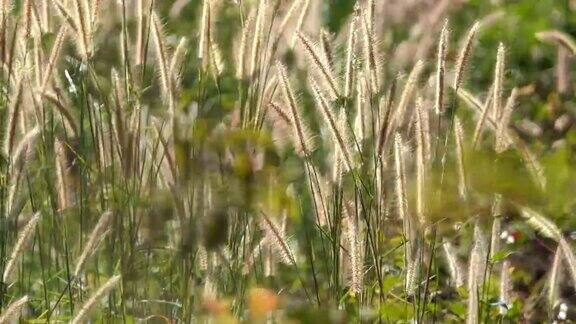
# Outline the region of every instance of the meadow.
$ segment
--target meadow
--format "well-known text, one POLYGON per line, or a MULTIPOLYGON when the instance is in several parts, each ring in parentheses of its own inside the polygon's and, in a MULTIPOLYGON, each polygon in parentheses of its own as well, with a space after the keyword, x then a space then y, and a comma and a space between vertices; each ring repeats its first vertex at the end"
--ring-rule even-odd
POLYGON ((576 187, 573 58, 576 53, 576 0, 207 0, 0 0, 0 323, 570 323, 576 320, 576 187))

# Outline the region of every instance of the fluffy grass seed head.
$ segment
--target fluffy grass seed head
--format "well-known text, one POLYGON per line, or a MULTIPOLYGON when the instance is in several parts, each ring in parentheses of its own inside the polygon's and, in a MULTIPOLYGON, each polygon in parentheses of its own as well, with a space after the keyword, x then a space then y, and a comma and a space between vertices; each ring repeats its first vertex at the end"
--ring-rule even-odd
POLYGON ((308 155, 312 152, 314 145, 312 138, 306 125, 302 119, 294 92, 290 84, 286 69, 280 62, 277 66, 278 75, 285 103, 289 108, 289 112, 293 127, 293 140, 296 145, 295 145, 298 152, 303 155, 308 155))
POLYGON ((333 113, 329 103, 324 96, 319 86, 313 81, 310 82, 313 95, 316 101, 316 105, 321 112, 325 120, 326 124, 328 124, 333 140, 338 146, 340 153, 343 157, 347 171, 353 170, 354 166, 350 149, 350 144, 347 142, 346 129, 341 129, 337 120, 333 113))
POLYGON ((576 55, 576 43, 573 38, 569 35, 563 32, 556 30, 548 30, 546 31, 538 32, 535 34, 536 38, 543 42, 547 42, 559 44, 559 45, 564 47, 569 50, 572 55, 576 55))
POLYGON ((446 66, 446 59, 448 46, 449 36, 448 20, 446 20, 442 28, 439 41, 437 55, 436 87, 435 108, 436 114, 439 114, 443 112, 444 98, 444 89, 446 66))
POLYGON ((105 283, 84 303, 75 317, 71 320, 70 324, 77 324, 84 323, 86 318, 99 301, 118 285, 121 280, 121 275, 117 275, 112 277, 105 283))
POLYGON ((521 216, 525 219, 528 224, 544 236, 558 241, 562 238, 562 234, 560 230, 554 222, 532 209, 527 207, 520 207, 520 212, 521 216))
POLYGON ((460 49, 456 64, 454 81, 453 86, 454 89, 459 89, 463 79, 464 74, 466 70, 467 65, 474 49, 475 39, 480 25, 479 22, 475 22, 468 32, 464 42, 460 49))
POLYGON ((15 267, 22 254, 27 247, 31 238, 32 238, 36 228, 37 223, 40 219, 40 213, 38 212, 33 215, 19 235, 11 255, 6 264, 3 275, 3 282, 5 283, 9 282, 10 278, 15 267))
POLYGON ((23 297, 12 303, 8 305, 5 311, 1 314, 0 315, 0 323, 4 324, 5 323, 11 323, 14 319, 14 317, 18 316, 23 307, 28 303, 29 299, 27 295, 23 297))
POLYGON ((266 215, 262 212, 259 223, 260 227, 264 233, 264 235, 271 246, 277 253, 281 261, 286 264, 295 264, 296 260, 294 255, 284 235, 278 225, 277 225, 266 215))
POLYGON ((326 90, 330 95, 334 99, 339 97, 339 92, 336 79, 334 77, 328 62, 323 58, 317 45, 310 40, 302 33, 300 31, 297 35, 298 39, 302 45, 310 60, 311 65, 314 70, 317 71, 327 85, 326 90))
POLYGON ((97 249, 99 244, 105 236, 105 235, 113 217, 113 213, 109 211, 102 213, 99 219, 91 233, 77 262, 74 271, 74 276, 77 277, 81 272, 87 260, 97 249))

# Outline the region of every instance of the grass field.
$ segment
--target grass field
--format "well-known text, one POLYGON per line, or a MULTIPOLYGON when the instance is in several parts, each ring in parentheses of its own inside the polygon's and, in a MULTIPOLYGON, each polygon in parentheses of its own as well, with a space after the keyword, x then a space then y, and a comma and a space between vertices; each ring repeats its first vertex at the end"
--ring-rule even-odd
POLYGON ((576 194, 573 61, 576 48, 576 0, 361 0, 174 0, 0 0, 0 323, 358 323, 569 323, 576 320, 576 194))

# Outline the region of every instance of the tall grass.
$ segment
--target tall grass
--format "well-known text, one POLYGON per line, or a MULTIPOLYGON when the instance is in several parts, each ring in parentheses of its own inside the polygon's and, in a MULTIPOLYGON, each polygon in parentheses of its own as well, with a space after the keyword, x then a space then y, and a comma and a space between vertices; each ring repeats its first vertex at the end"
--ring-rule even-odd
MULTIPOLYGON (((474 22, 460 44, 449 20, 425 32, 427 37, 438 40, 436 52, 415 61, 407 71, 398 71, 384 59, 392 49, 379 30, 374 1, 360 1, 338 34, 305 28, 321 1, 222 1, 182 2, 195 8, 193 31, 180 37, 173 34, 175 22, 164 15, 166 4, 147 0, 95 1, 75 0, 46 2, 29 0, 0 2, 2 152, 0 190, 0 322, 19 318, 24 321, 129 322, 139 320, 189 322, 216 318, 223 321, 309 321, 315 317, 333 321, 466 321, 470 323, 517 320, 527 299, 514 292, 515 268, 511 247, 500 245, 502 233, 514 230, 515 224, 527 224, 558 247, 550 267, 546 310, 551 318, 559 296, 560 277, 565 271, 575 281, 575 257, 569 241, 540 202, 551 196, 541 155, 511 124, 523 95, 508 79, 507 45, 482 48, 493 64, 492 86, 484 87, 465 77, 478 58, 473 54, 484 24, 474 22)), ((574 51, 574 41, 559 31, 545 31, 537 37, 574 51)))

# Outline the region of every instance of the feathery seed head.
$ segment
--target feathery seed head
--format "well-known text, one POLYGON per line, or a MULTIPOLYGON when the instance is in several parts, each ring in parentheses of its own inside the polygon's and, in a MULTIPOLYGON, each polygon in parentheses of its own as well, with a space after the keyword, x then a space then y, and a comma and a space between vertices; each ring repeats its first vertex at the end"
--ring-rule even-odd
POLYGON ((550 30, 546 31, 538 32, 534 36, 541 41, 555 43, 568 49, 572 55, 576 55, 576 43, 570 35, 560 31, 556 30, 550 30))
POLYGON ((78 324, 83 323, 85 319, 89 314, 94 307, 99 302, 101 298, 107 295, 111 290, 115 288, 117 284, 121 281, 121 275, 117 275, 112 277, 97 290, 84 304, 80 309, 76 316, 71 320, 71 324, 78 324))
POLYGON ((277 64, 277 69, 285 103, 289 108, 293 129, 293 136, 296 147, 299 152, 304 155, 310 154, 313 149, 313 144, 308 129, 300 115, 295 96, 290 84, 287 74, 286 68, 280 63, 277 64))
POLYGON ((74 272, 74 276, 78 278, 78 276, 82 270, 84 265, 89 257, 93 254, 98 247, 99 244, 104 237, 103 233, 106 233, 112 219, 113 213, 108 211, 101 215, 98 221, 90 235, 88 240, 76 264, 74 272))
POLYGON ((463 129, 460 121, 458 117, 455 117, 454 124, 455 147, 456 151, 458 180, 458 189, 460 196, 463 200, 467 200, 467 191, 468 193, 467 184, 467 178, 465 169, 464 148, 464 140, 463 129))
POLYGON ((277 252, 282 262, 286 264, 295 264, 295 260, 294 255, 288 243, 279 227, 267 216, 263 213, 262 213, 260 220, 259 225, 261 229, 262 229, 267 240, 271 245, 273 249, 277 252))
POLYGON ((23 306, 27 304, 29 300, 29 298, 27 295, 23 297, 12 303, 8 305, 4 312, 0 315, 0 323, 12 323, 12 320, 14 320, 14 317, 18 316, 23 306))
POLYGON ((311 41, 302 33, 298 32, 297 36, 305 51, 308 55, 310 59, 313 68, 320 74, 327 85, 327 89, 332 98, 338 98, 339 94, 336 81, 334 77, 330 67, 326 61, 320 54, 316 44, 311 41))
POLYGON ((173 114, 173 96, 172 91, 173 91, 167 56, 167 49, 164 40, 164 34, 162 24, 156 12, 152 12, 151 21, 151 34, 156 53, 158 73, 163 97, 168 102, 170 113, 173 114))
POLYGON ((475 22, 468 32, 465 41, 460 49, 456 64, 455 75, 453 86, 454 89, 459 89, 462 82, 464 73, 470 57, 474 48, 474 43, 478 30, 480 26, 479 22, 475 22))
POLYGON ((356 11, 353 16, 349 26, 347 44, 346 51, 345 72, 344 93, 344 97, 348 98, 352 95, 353 83, 354 67, 355 53, 356 33, 357 25, 359 17, 357 11, 356 11))
POLYGON ((354 168, 350 149, 350 145, 347 141, 347 136, 345 135, 346 129, 342 129, 336 119, 328 102, 319 87, 312 79, 310 83, 313 94, 317 104, 317 108, 319 108, 325 120, 329 127, 333 140, 338 146, 340 153, 343 157, 347 172, 354 168))
POLYGON ((200 30, 200 37, 198 49, 198 53, 197 57, 202 60, 204 68, 208 65, 209 45, 210 41, 211 21, 211 0, 203 0, 202 11, 200 30))
POLYGON ((34 233, 38 222, 40 219, 40 213, 38 212, 33 215, 19 235, 10 257, 5 267, 3 275, 3 282, 8 283, 10 279, 12 273, 20 257, 28 245, 30 240, 34 233))
POLYGON ((525 218, 527 223, 544 236, 555 240, 560 241, 562 237, 562 234, 560 230, 554 222, 539 213, 534 210, 527 207, 520 207, 520 213, 523 218, 525 218))
POLYGON ((448 20, 446 19, 441 32, 440 39, 438 46, 437 61, 436 86, 436 95, 435 110, 437 114, 443 113, 444 93, 445 70, 448 41, 449 34, 448 25, 448 20))

